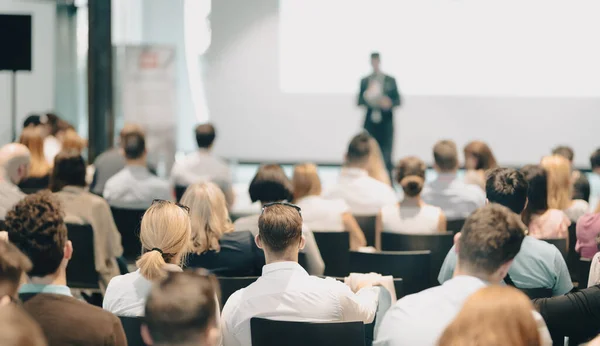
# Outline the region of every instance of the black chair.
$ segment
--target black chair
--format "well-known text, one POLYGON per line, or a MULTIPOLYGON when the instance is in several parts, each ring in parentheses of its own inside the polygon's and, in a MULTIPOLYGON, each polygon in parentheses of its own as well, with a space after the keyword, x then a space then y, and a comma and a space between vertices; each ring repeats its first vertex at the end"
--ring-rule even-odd
POLYGON ((565 260, 567 259, 567 250, 568 252, 567 245, 567 239, 565 238, 550 238, 548 239, 541 239, 548 243, 552 244, 557 247, 560 252, 565 260))
POLYGON ((382 233, 382 251, 410 251, 431 250, 431 257, 430 268, 431 266, 430 277, 431 283, 435 284, 445 258, 453 245, 453 232, 448 232, 441 234, 406 234, 382 233))
POLYGON ((221 290, 221 310, 231 295, 240 289, 244 288, 255 282, 259 277, 220 277, 218 278, 221 290))
POLYGON ((0 220, 0 231, 5 231, 6 229, 6 224, 4 220, 0 220))
POLYGON ((572 223, 568 229, 568 239, 569 239, 567 255, 566 262, 572 281, 579 282, 579 254, 575 250, 576 243, 577 239, 576 232, 576 223, 572 223))
POLYGON ((128 346, 146 346, 141 336, 141 331, 142 319, 137 317, 128 317, 118 316, 121 322, 124 330, 127 341, 128 346))
POLYGON ((461 231, 465 223, 466 219, 458 219, 454 220, 447 220, 447 231, 451 232, 455 234, 461 231))
POLYGON ((94 235, 92 227, 89 225, 67 224, 68 238, 72 243, 74 248, 73 255, 67 267, 67 284, 70 288, 92 290, 100 291, 99 282, 99 276, 96 270, 95 266, 94 235))
POLYGON ((325 264, 325 270, 324 275, 328 276, 341 277, 349 276, 349 251, 350 247, 349 232, 325 232, 313 231, 314 236, 322 257, 325 264))
POLYGON ((578 277, 579 289, 583 289, 588 287, 589 273, 590 273, 591 263, 592 259, 584 258, 580 258, 579 260, 578 271, 578 277))
POLYGON ((367 242, 367 246, 375 246, 376 232, 376 216, 358 216, 354 215, 356 220, 364 234, 367 242))
POLYGON ((230 218, 232 222, 234 222, 239 219, 244 217, 253 215, 253 213, 239 213, 231 212, 230 214, 230 218))
POLYGON ((395 278, 403 278, 403 294, 412 294, 434 286, 430 281, 430 271, 431 251, 384 252, 376 253, 367 253, 350 251, 350 272, 365 273, 375 272, 384 275, 390 275, 395 278))
POLYGON ((187 188, 187 186, 177 185, 176 187, 175 185, 175 190, 176 200, 179 201, 180 201, 187 188))
POLYGON ((545 298, 549 298, 553 296, 553 292, 552 289, 546 288, 519 288, 519 291, 520 290, 524 293, 531 299, 545 298))
POLYGON ((142 247, 139 236, 141 220, 146 210, 144 209, 127 209, 111 207, 112 215, 118 230, 121 235, 121 240, 123 248, 123 257, 129 262, 135 261, 140 255, 142 247))
POLYGON ((307 262, 307 257, 305 253, 301 252, 299 252, 298 257, 298 262, 304 269, 308 271, 307 262))
POLYGON ((277 321, 259 318, 251 318, 251 340, 252 346, 281 346, 284 339, 286 346, 303 346, 310 345, 314 346, 331 345, 358 346, 365 346, 365 325, 361 322, 320 323, 277 321))

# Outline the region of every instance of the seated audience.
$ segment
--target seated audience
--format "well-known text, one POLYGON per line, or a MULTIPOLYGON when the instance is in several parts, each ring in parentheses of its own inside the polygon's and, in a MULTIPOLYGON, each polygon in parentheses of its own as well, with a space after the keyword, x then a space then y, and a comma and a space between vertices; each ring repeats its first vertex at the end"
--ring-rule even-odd
POLYGON ((40 127, 28 127, 23 130, 19 142, 24 145, 30 150, 31 158, 28 176, 19 183, 19 187, 23 190, 29 192, 35 192, 49 187, 49 179, 51 167, 46 160, 44 156, 44 139, 42 135, 40 127))
POLYGON ((425 173, 426 167, 424 162, 416 157, 408 157, 401 160, 396 169, 396 181, 402 188, 404 192, 404 198, 399 204, 387 206, 383 208, 380 214, 380 231, 392 233, 417 234, 428 234, 442 232, 446 232, 446 218, 443 211, 438 207, 426 204, 421 197, 421 192, 425 183, 425 173))
POLYGON ((82 157, 76 152, 61 152, 56 156, 50 182, 50 188, 58 198, 66 215, 65 222, 76 224, 88 224, 92 226, 94 234, 94 247, 95 263, 100 279, 100 287, 104 289, 112 277, 120 274, 116 258, 122 256, 123 251, 120 234, 117 229, 109 206, 105 200, 85 190, 86 165, 82 157))
POLYGON ((144 310, 145 298, 150 291, 152 282, 165 278, 168 272, 181 271, 181 267, 190 245, 191 233, 190 221, 187 209, 181 207, 172 202, 164 201, 157 201, 147 210, 142 219, 140 229, 140 240, 142 244, 142 255, 135 264, 139 269, 134 272, 114 277, 109 283, 104 297, 103 308, 119 316, 128 316, 132 317, 143 316, 144 310))
POLYGON ((577 241, 575 250, 584 258, 593 258, 598 251, 598 247, 597 240, 600 235, 600 205, 595 212, 591 214, 586 214, 579 219, 576 226, 576 231, 577 241))
MULTIPOLYGON (((249 186, 249 194, 253 203, 259 201, 263 207, 266 205, 277 202, 289 201, 293 199, 293 187, 280 165, 261 165, 249 186)), ((303 224, 302 231, 305 241, 305 247, 301 248, 301 251, 306 254, 306 261, 307 271, 312 275, 323 275, 325 266, 318 247, 312 232, 307 226, 303 224)), ((259 214, 237 219, 234 224, 234 229, 236 232, 243 231, 250 231, 255 238, 259 231, 259 214)))
POLYGON ((548 207, 548 185, 547 172, 543 167, 535 165, 529 165, 522 168, 521 171, 524 175, 529 185, 528 192, 528 201, 527 206, 522 214, 523 221, 528 227, 529 235, 539 239, 568 238, 568 228, 571 223, 569 219, 565 213, 558 209, 552 209, 548 207))
POLYGON ((223 338, 224 346, 251 346, 250 320, 253 316, 278 320, 331 322, 356 321, 370 323, 374 320, 378 301, 378 289, 364 286, 355 295, 348 286, 331 278, 323 279, 309 275, 298 263, 298 252, 304 246, 305 240, 302 234, 302 221, 301 212, 297 206, 280 203, 265 206, 259 220, 259 234, 257 238, 257 245, 264 250, 267 264, 263 268, 262 276, 253 284, 234 293, 225 304, 222 315, 223 338))
POLYGON ((15 305, 5 306, 0 308, 0 345, 5 346, 47 346, 48 344, 42 330, 38 324, 24 311, 22 307, 15 305))
POLYGON ((221 335, 219 323, 219 307, 216 297, 219 291, 218 284, 214 278, 187 271, 182 273, 170 273, 167 278, 152 287, 145 306, 145 316, 142 328, 142 336, 146 344, 153 345, 185 346, 189 345, 216 346, 220 345, 221 335))
POLYGON ((573 184, 574 188, 573 193, 573 200, 577 200, 580 199, 589 202, 589 193, 587 198, 585 198, 585 191, 582 191, 581 189, 585 190, 586 185, 589 191, 589 181, 584 173, 574 168, 574 152, 572 148, 568 146, 559 146, 554 148, 551 155, 556 155, 561 156, 567 159, 569 163, 571 170, 571 180, 573 184))
POLYGON ((27 177, 31 158, 30 153, 25 145, 14 143, 10 143, 0 148, 0 220, 4 219, 6 214, 18 201, 22 199, 25 195, 17 186, 21 181, 27 177))
MULTIPOLYGON (((526 231, 518 215, 507 208, 497 204, 491 204, 477 210, 467 219, 462 231, 455 236, 456 252, 458 252, 458 262, 453 278, 442 285, 400 299, 386 314, 380 326, 374 345, 379 346, 416 345, 435 345, 442 333, 459 312, 465 300, 477 290, 491 284, 498 284, 502 282, 521 247, 526 231)), ((540 321, 540 329, 547 335, 543 321, 540 321)), ((551 345, 550 341, 544 345, 551 345)))
POLYGON ((506 345, 517 346, 540 346, 542 343, 535 318, 532 312, 534 308, 528 297, 517 289, 511 287, 489 286, 476 292, 467 299, 457 317, 446 329, 438 342, 438 346, 477 346, 481 345, 492 346, 502 346, 506 345))
POLYGON ((74 250, 71 243, 67 238, 67 230, 59 203, 49 192, 43 191, 23 198, 6 216, 6 225, 10 241, 18 247, 31 260, 33 267, 29 274, 29 282, 21 286, 19 296, 25 309, 41 327, 50 346, 79 345, 93 346, 120 345, 127 345, 121 322, 116 316, 72 297, 70 289, 66 285, 66 268, 74 250))
POLYGON ((464 146, 465 166, 466 172, 465 177, 465 181, 467 184, 471 184, 479 186, 485 191, 485 172, 489 170, 497 167, 496 160, 489 146, 485 143, 481 141, 473 141, 464 146))
POLYGON ((600 204, 599 202, 600 200, 600 148, 599 148, 593 152, 590 157, 590 162, 592 173, 589 180, 591 189, 590 194, 590 210, 595 210, 600 204))
MULTIPOLYGON (((350 249, 355 250, 366 245, 366 239, 355 218, 350 212, 349 207, 343 199, 326 199, 321 196, 322 190, 321 183, 318 174, 317 167, 313 164, 301 164, 295 166, 292 181, 295 202, 303 211, 303 220, 304 224, 314 231, 339 232, 347 231, 350 235, 350 249)), ((387 171, 385 173, 387 177, 387 171)))
POLYGON ((161 179, 150 172, 147 166, 147 159, 146 143, 144 134, 139 132, 134 132, 123 136, 121 145, 126 161, 126 166, 107 181, 103 192, 103 196, 110 205, 117 208, 136 209, 147 209, 152 203, 154 199, 170 200, 173 198, 171 185, 168 181, 161 179))
POLYGON ((368 133, 363 132, 353 137, 349 145, 344 162, 337 184, 327 191, 323 196, 328 199, 342 199, 349 205, 351 213, 355 215, 377 215, 383 206, 397 203, 397 199, 394 190, 389 186, 369 176, 368 170, 369 166, 372 148, 370 142, 372 138, 368 133))
POLYGON ((18 299, 18 291, 25 274, 31 270, 32 264, 30 260, 16 247, 6 241, 0 241, 0 309, 14 300, 18 299))
POLYGON ((380 147, 377 141, 372 136, 369 141, 370 147, 369 161, 367 169, 369 176, 389 186, 392 186, 390 174, 387 169, 384 161, 380 147))
POLYGON ((176 162, 171 171, 171 177, 172 183, 176 186, 182 186, 186 187, 197 182, 207 181, 211 181, 218 185, 223 191, 226 197, 229 206, 233 205, 235 198, 232 186, 232 175, 228 163, 211 153, 216 136, 216 130, 212 124, 207 123, 196 126, 195 133, 196 140, 199 150, 186 156, 183 160, 176 162))
POLYGON ((234 232, 234 227, 230 220, 224 194, 217 185, 209 182, 194 183, 188 187, 182 198, 181 203, 190 208, 191 228, 192 236, 191 253, 187 256, 186 267, 204 268, 219 276, 259 276, 265 261, 263 252, 256 246, 253 234, 249 231, 234 232))
POLYGON ((444 212, 448 220, 454 220, 463 219, 470 215, 476 209, 485 205, 485 195, 483 191, 476 186, 467 184, 462 180, 457 177, 458 165, 458 155, 456 145, 453 141, 447 140, 442 140, 435 144, 434 149, 434 167, 438 175, 436 179, 426 184, 422 193, 422 197, 425 203, 440 207, 444 212))
MULTIPOLYGON (((564 259, 559 250, 554 245, 527 235, 522 242, 521 248, 508 272, 513 283, 517 288, 526 289, 544 288, 551 289, 555 297, 569 292, 573 287, 568 269, 564 259)), ((490 203, 496 203, 506 206, 514 213, 518 215, 522 212, 527 203, 528 184, 523 174, 513 169, 499 168, 489 171, 486 183, 487 197, 490 203)), ((455 270, 457 259, 456 250, 453 248, 448 252, 437 280, 442 284, 451 279, 455 270)))
POLYGON ((83 150, 87 147, 87 141, 81 137, 79 135, 71 125, 64 131, 64 132, 60 138, 61 140, 61 151, 67 151, 76 152, 81 154, 83 150))
POLYGON ((563 210, 572 222, 576 222, 583 215, 589 211, 589 204, 583 200, 573 200, 573 184, 571 178, 571 167, 569 162, 566 158, 557 155, 549 156, 543 158, 541 164, 548 173, 548 204, 549 208, 563 210))

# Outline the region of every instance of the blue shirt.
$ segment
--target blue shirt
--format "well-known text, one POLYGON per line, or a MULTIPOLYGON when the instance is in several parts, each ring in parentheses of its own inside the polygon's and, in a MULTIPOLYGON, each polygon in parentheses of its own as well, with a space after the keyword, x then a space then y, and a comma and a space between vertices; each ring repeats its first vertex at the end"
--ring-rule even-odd
POLYGON ((62 285, 50 285, 36 284, 26 283, 28 284, 23 284, 19 290, 19 294, 29 294, 48 293, 68 296, 72 297, 72 295, 69 287, 62 285))
MULTIPOLYGON (((552 289, 554 296, 563 295, 571 291, 573 287, 568 269, 564 260, 559 250, 553 245, 530 236, 524 238, 521 248, 509 270, 510 277, 516 286, 520 288, 547 288, 552 289)), ((437 280, 442 284, 452 278, 456 266, 457 254, 453 246, 445 258, 437 280)))

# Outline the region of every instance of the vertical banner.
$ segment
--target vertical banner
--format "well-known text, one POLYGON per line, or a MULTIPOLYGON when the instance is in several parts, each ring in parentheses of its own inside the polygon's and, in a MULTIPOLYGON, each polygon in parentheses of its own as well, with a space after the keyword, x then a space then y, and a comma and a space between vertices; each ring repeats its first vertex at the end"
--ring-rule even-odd
POLYGON ((122 68, 118 76, 121 81, 120 100, 122 107, 123 123, 135 123, 143 126, 146 132, 146 141, 149 163, 156 167, 157 174, 162 177, 167 177, 174 162, 176 150, 176 126, 177 110, 176 71, 175 48, 166 46, 123 46, 121 50, 122 68))

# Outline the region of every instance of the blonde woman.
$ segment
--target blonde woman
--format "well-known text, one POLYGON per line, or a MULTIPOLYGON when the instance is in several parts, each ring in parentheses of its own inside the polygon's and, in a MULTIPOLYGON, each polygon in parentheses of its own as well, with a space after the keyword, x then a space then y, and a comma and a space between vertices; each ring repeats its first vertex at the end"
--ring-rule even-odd
POLYGON ((144 215, 141 222, 140 235, 142 246, 142 253, 136 264, 139 269, 134 272, 115 277, 110 281, 104 297, 103 308, 119 316, 126 316, 135 317, 144 315, 144 306, 146 297, 150 291, 153 282, 165 278, 168 271, 180 271, 185 255, 189 249, 191 236, 191 226, 188 208, 168 201, 155 201, 144 215))
POLYGON ((350 233, 350 249, 355 250, 366 245, 366 241, 365 236, 345 201, 341 199, 324 199, 321 195, 322 189, 316 166, 313 164, 306 163, 295 166, 292 181, 295 202, 302 210, 303 221, 305 225, 315 232, 321 231, 334 232, 341 232, 346 231, 350 233))
POLYGON ((19 187, 23 190, 28 193, 48 188, 51 167, 46 160, 44 154, 44 139, 41 127, 34 127, 30 126, 23 129, 19 142, 27 147, 31 154, 31 161, 27 177, 19 183, 19 187))
POLYGON ((563 210, 572 222, 577 222, 578 219, 589 211, 589 205, 586 201, 577 199, 578 200, 572 200, 573 192, 573 187, 571 177, 571 166, 569 160, 559 155, 551 155, 543 158, 541 164, 548 174, 548 208, 563 210))
POLYGON ((191 250, 185 265, 189 267, 199 267, 207 269, 217 276, 260 276, 265 261, 263 252, 255 244, 253 234, 249 231, 233 232, 234 228, 229 217, 225 195, 218 186, 210 182, 202 182, 189 186, 182 197, 181 203, 190 208, 192 235, 191 250))

